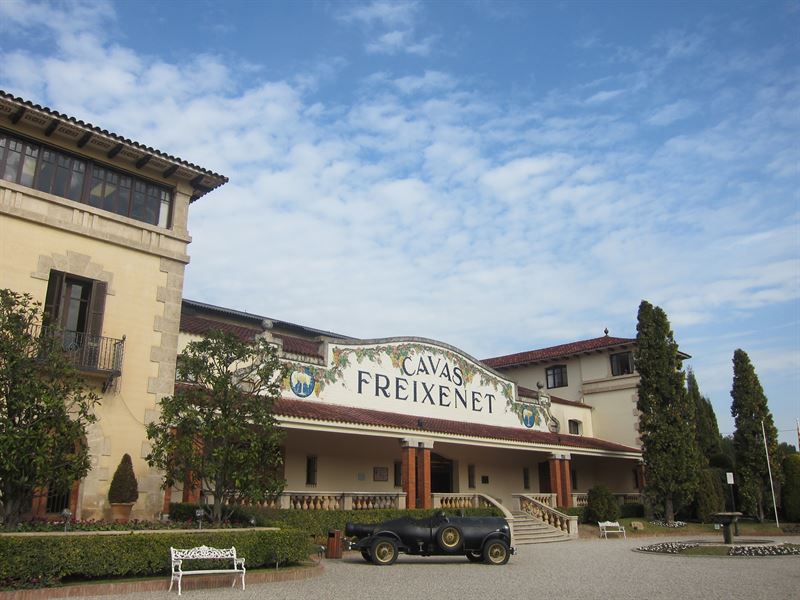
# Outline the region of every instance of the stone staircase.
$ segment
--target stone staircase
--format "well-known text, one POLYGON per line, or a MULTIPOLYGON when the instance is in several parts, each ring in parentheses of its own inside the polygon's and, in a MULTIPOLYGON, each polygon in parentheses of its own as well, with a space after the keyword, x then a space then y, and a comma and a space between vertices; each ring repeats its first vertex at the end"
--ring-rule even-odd
POLYGON ((571 539, 568 534, 537 519, 523 511, 512 511, 514 519, 513 524, 513 529, 514 545, 520 545, 564 541, 571 539))

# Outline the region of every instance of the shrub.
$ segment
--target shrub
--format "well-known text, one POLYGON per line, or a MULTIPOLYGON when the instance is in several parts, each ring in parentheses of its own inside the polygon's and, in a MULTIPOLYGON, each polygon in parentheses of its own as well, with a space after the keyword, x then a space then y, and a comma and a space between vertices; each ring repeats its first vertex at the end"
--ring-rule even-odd
POLYGON ((782 491, 782 505, 784 513, 786 519, 793 522, 800 522, 800 454, 791 454, 786 457, 783 464, 785 480, 782 491))
POLYGON ((697 519, 704 523, 710 522, 712 513, 723 511, 725 507, 725 492, 723 488, 721 471, 717 469, 706 468, 701 470, 698 484, 698 488, 695 494, 694 509, 694 513, 697 519))
POLYGON ((222 548, 236 547, 238 555, 245 557, 248 569, 275 564, 278 560, 282 564, 306 560, 311 550, 306 533, 295 530, 286 529, 279 531, 239 530, 221 531, 171 531, 143 534, 134 533, 95 535, 24 536, 6 535, 0 537, 0 583, 2 587, 27 587, 58 584, 64 577, 85 579, 159 575, 169 573, 169 547, 188 548, 203 545, 222 548))
POLYGON ((644 503, 625 503, 620 508, 620 517, 625 518, 644 518, 644 503))
MULTIPOLYGON (((411 516, 415 518, 425 518, 442 511, 442 509, 420 510, 378 509, 353 511, 337 510, 310 510, 268 509, 253 507, 236 507, 231 522, 249 523, 252 518, 258 526, 288 527, 306 532, 309 536, 320 537, 327 536, 328 531, 336 529, 343 531, 347 522, 376 523, 405 516, 411 516)), ((188 520, 194 518, 194 510, 198 507, 194 504, 174 503, 170 505, 170 518, 174 520, 188 520)), ((465 516, 502 516, 500 512, 493 508, 463 509, 465 516)), ((462 511, 455 509, 448 509, 443 512, 457 516, 462 511)))
POLYGON ((108 493, 108 498, 110 503, 134 503, 138 498, 138 484, 134 473, 130 455, 125 453, 113 476, 108 493))
POLYGON ((579 523, 585 523, 585 507, 571 506, 573 507, 558 507, 557 510, 565 514, 572 516, 577 516, 579 523))
POLYGON ((620 510, 617 499, 607 487, 601 485, 597 485, 589 490, 585 515, 587 522, 604 521, 614 520, 618 519, 620 510))

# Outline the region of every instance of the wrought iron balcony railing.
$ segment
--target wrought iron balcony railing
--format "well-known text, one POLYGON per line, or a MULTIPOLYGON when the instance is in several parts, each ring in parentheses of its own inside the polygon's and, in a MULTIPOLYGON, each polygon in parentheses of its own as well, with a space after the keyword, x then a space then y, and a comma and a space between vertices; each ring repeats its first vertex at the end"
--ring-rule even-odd
POLYGON ((125 337, 118 339, 87 334, 82 332, 65 330, 54 326, 39 327, 37 334, 49 339, 61 348, 75 368, 86 373, 95 373, 111 378, 121 376, 125 337))

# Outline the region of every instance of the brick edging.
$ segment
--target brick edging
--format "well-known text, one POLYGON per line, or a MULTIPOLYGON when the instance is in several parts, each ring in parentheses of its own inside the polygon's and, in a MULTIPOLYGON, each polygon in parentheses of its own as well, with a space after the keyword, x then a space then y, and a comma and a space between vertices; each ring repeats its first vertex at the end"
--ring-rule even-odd
MULTIPOLYGON (((30 589, 0 592, 0 600, 48 600, 54 598, 62 598, 88 596, 114 596, 137 592, 168 591, 170 580, 165 574, 163 578, 114 583, 90 584, 80 584, 57 587, 30 589)), ((285 581, 301 580, 319 576, 324 572, 324 565, 316 562, 308 566, 251 571, 246 574, 246 585, 285 581)), ((184 577, 181 584, 183 590, 229 587, 232 580, 231 576, 225 575, 198 576, 184 577)), ((172 591, 176 593, 174 586, 172 591)))

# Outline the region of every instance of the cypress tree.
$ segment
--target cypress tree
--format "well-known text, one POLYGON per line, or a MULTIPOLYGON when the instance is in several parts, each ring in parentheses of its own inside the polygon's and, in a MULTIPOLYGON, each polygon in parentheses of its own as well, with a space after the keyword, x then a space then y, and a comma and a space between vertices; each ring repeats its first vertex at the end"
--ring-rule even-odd
POLYGON ((708 397, 701 395, 694 371, 689 367, 686 376, 686 383, 688 399, 695 406, 696 441, 699 451, 705 462, 711 457, 720 453, 721 449, 721 438, 715 413, 708 397))
POLYGON ((637 347, 634 357, 636 368, 640 376, 637 405, 640 412, 640 430, 647 482, 646 493, 654 503, 663 504, 666 521, 672 523, 678 509, 692 500, 697 487, 700 461, 695 441, 695 406, 689 400, 684 385, 684 379, 678 349, 665 312, 643 300, 639 307, 637 329, 637 347))
POLYGON ((733 377, 731 413, 735 421, 735 429, 733 440, 735 455, 735 468, 741 509, 745 512, 756 517, 763 522, 766 510, 772 506, 769 477, 769 472, 762 433, 762 420, 765 431, 773 478, 779 484, 783 470, 777 469, 774 461, 777 450, 777 431, 771 414, 767 406, 767 400, 749 356, 742 349, 736 349, 733 358, 733 377))

